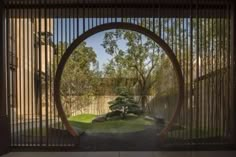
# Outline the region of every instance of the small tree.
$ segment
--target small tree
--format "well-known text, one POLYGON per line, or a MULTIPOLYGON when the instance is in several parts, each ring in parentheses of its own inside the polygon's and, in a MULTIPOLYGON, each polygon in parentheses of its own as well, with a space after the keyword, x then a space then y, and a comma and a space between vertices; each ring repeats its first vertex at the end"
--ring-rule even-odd
POLYGON ((128 90, 125 88, 118 88, 117 90, 117 94, 119 95, 115 100, 108 102, 110 105, 110 107, 109 107, 112 112, 117 112, 118 110, 121 114, 121 116, 124 120, 126 118, 128 113, 131 113, 139 115, 139 114, 143 113, 141 108, 139 107, 137 102, 133 99, 133 97, 129 95, 128 90))
POLYGON ((114 75, 120 77, 120 76, 124 77, 137 78, 137 91, 140 96, 140 100, 139 101, 141 105, 143 111, 150 111, 147 101, 151 90, 158 80, 158 68, 161 62, 160 56, 164 54, 164 51, 151 39, 137 32, 128 30, 116 29, 115 31, 105 32, 104 39, 102 45, 107 53, 112 56, 112 58, 109 63, 105 66, 106 70, 106 74, 110 75, 114 77, 114 75), (124 42, 126 47, 127 48, 120 48, 120 42, 124 42))

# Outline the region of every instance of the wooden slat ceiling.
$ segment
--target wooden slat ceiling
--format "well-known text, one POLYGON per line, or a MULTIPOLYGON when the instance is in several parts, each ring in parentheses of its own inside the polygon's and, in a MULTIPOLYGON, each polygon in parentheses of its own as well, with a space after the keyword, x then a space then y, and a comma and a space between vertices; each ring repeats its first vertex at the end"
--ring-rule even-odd
MULTIPOLYGON (((95 17, 97 16, 95 11, 93 11, 94 9, 101 8, 103 9, 105 13, 109 13, 109 9, 113 8, 116 10, 116 14, 111 15, 111 14, 105 15, 107 14, 102 15, 105 17, 109 16, 110 17, 120 17, 122 14, 122 12, 126 12, 126 17, 177 17, 181 16, 182 17, 190 17, 190 9, 191 7, 193 12, 192 16, 195 16, 195 12, 197 7, 199 13, 198 14, 199 17, 208 17, 221 16, 225 15, 220 13, 216 16, 214 12, 216 9, 223 12, 226 8, 230 6, 231 0, 197 0, 193 1, 187 0, 46 0, 48 1, 42 0, 7 0, 6 7, 10 9, 39 9, 37 8, 49 9, 48 13, 49 13, 48 17, 53 14, 53 12, 60 12, 60 9, 64 9, 69 8, 79 9, 78 15, 82 15, 82 8, 86 8, 90 12, 90 16, 95 17), (179 10, 181 10, 181 15, 179 14, 179 10)), ((59 14, 60 17, 74 17, 69 12, 65 12, 63 15, 59 14)), ((85 17, 89 17, 89 15, 83 15, 85 17)))
POLYGON ((42 4, 46 3, 47 5, 51 5, 70 4, 81 4, 85 3, 91 5, 95 5, 108 4, 112 5, 113 4, 134 5, 154 5, 152 4, 160 5, 158 4, 174 6, 183 5, 194 4, 198 3, 200 5, 216 5, 226 3, 231 1, 233 0, 3 0, 8 4, 23 4, 27 5, 38 4, 42 4))

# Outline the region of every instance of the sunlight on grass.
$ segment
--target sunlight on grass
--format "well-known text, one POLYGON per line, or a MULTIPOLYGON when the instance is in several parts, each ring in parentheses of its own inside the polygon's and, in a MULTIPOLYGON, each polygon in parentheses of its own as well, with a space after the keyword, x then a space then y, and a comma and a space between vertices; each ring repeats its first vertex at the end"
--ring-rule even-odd
POLYGON ((82 115, 78 115, 69 117, 69 119, 67 120, 72 121, 84 123, 91 123, 94 118, 96 118, 96 115, 92 114, 80 114, 82 115))

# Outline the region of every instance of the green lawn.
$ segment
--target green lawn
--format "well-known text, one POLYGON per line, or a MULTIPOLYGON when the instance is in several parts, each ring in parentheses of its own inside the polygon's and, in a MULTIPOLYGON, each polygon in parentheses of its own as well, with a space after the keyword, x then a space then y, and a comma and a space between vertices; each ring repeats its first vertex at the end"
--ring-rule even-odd
POLYGON ((68 120, 71 121, 85 123, 91 123, 94 118, 96 118, 96 115, 90 114, 80 114, 82 115, 78 115, 70 117, 68 120))
POLYGON ((87 133, 124 133, 140 131, 144 130, 145 128, 149 126, 154 125, 154 122, 144 119, 144 117, 142 116, 138 117, 132 116, 128 116, 127 119, 123 120, 123 119, 112 120, 108 120, 103 122, 98 122, 92 123, 92 121, 96 116, 97 115, 87 114, 81 114, 83 115, 79 115, 71 117, 68 119, 70 123, 71 123, 73 127, 78 128, 79 131, 84 131, 87 133))

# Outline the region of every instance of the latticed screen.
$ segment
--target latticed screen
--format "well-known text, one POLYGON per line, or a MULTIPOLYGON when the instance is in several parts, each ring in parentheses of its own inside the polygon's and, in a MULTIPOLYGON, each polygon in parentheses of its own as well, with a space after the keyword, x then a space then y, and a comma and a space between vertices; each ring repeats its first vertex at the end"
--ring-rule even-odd
POLYGON ((173 2, 152 0, 146 1, 107 1, 103 0, 93 1, 40 1, 30 0, 20 1, 10 0, 6 6, 6 47, 7 51, 8 109, 10 117, 11 131, 11 147, 50 146, 75 147, 79 150, 153 150, 161 148, 199 144, 197 145, 232 144, 232 106, 233 62, 231 38, 231 7, 229 1, 199 1, 189 2, 177 1, 173 2), (55 94, 55 82, 58 70, 58 65, 66 62, 61 75, 59 93, 55 94), (74 137, 65 125, 58 108, 58 98, 62 104, 63 112, 69 125, 78 136, 74 137), (64 58, 71 52, 68 61, 64 58), (164 132, 164 141, 159 135, 164 132))

